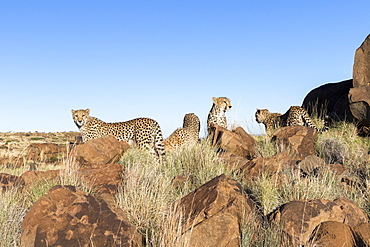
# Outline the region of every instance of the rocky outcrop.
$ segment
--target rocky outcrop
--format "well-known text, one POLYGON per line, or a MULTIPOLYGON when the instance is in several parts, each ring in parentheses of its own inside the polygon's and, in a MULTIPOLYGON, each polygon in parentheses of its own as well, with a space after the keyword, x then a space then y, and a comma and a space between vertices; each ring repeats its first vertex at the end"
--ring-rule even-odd
POLYGON ((223 150, 231 155, 240 157, 250 159, 256 156, 256 149, 257 143, 254 138, 250 135, 242 128, 238 127, 232 131, 227 130, 227 129, 216 124, 211 124, 210 132, 213 139, 211 141, 213 145, 217 145, 223 150))
POLYGON ((285 127, 278 129, 273 135, 271 140, 275 142, 276 146, 280 152, 283 151, 289 153, 292 157, 294 159, 300 160, 304 158, 309 155, 315 154, 315 143, 317 135, 317 131, 313 128, 302 126, 293 126, 291 127, 285 127))
POLYGON ((22 224, 22 231, 20 241, 22 246, 26 247, 31 246, 136 246, 142 246, 141 236, 137 232, 135 227, 129 224, 123 211, 116 207, 108 200, 81 191, 72 186, 55 186, 49 190, 49 193, 40 198, 32 207, 26 215, 22 224))
POLYGON ((321 199, 296 201, 292 201, 281 206, 268 216, 271 224, 279 226, 289 239, 286 240, 298 246, 303 245, 308 241, 314 229, 321 223, 327 221, 334 221, 344 223, 350 227, 354 227, 363 223, 367 223, 368 219, 367 215, 357 206, 353 202, 348 199, 340 198, 333 201, 321 199))
POLYGON ((353 80, 351 79, 335 83, 331 83, 325 84, 321 86, 310 91, 303 100, 302 107, 307 110, 310 115, 315 114, 319 116, 323 116, 325 114, 338 121, 347 120, 352 120, 353 118, 351 112, 350 112, 348 96, 350 88, 352 88, 353 80))
POLYGON ((364 86, 370 86, 370 35, 368 35, 364 41, 358 49, 356 50, 355 55, 353 69, 353 86, 354 88, 358 88, 364 86))
POLYGON ((356 121, 359 125, 360 133, 364 129, 365 134, 370 134, 368 127, 370 127, 370 46, 370 34, 356 51, 355 54, 353 69, 353 80, 349 80, 337 83, 326 84, 317 88, 312 90, 305 98, 302 105, 311 115, 314 112, 327 114, 329 116, 333 119, 339 121, 356 121))
POLYGON ((178 240, 181 243, 186 242, 188 246, 218 246, 239 247, 241 242, 241 227, 242 219, 250 219, 246 224, 261 224, 261 217, 256 216, 252 217, 253 215, 257 215, 253 201, 245 194, 241 185, 234 180, 224 175, 220 175, 203 185, 174 204, 179 216, 179 220, 183 230, 178 240))
POLYGON ((127 143, 123 141, 119 141, 112 136, 106 136, 100 138, 92 139, 83 144, 78 145, 74 147, 70 154, 81 167, 92 168, 98 168, 105 165, 109 163, 116 163, 121 156, 129 147, 127 143))

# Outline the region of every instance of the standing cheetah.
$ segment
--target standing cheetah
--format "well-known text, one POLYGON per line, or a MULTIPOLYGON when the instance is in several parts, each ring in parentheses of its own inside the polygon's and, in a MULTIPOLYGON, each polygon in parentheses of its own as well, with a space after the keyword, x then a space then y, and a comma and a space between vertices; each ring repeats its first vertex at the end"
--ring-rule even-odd
POLYGON ((289 110, 283 115, 279 113, 271 113, 266 109, 256 109, 255 117, 257 122, 265 125, 266 132, 273 130, 280 127, 293 126, 306 126, 311 127, 319 131, 324 131, 328 129, 326 122, 323 128, 319 129, 313 124, 312 120, 306 110, 301 107, 297 106, 291 106, 289 110))
POLYGON ((213 123, 225 128, 227 128, 227 118, 226 120, 225 112, 229 110, 232 106, 229 99, 225 97, 221 97, 217 98, 213 97, 212 99, 213 103, 212 107, 209 113, 207 121, 207 127, 208 133, 210 136, 211 124, 213 123))
POLYGON ((120 141, 125 141, 131 145, 134 144, 141 148, 149 151, 153 156, 162 160, 165 154, 163 143, 162 131, 159 125, 155 120, 148 118, 138 118, 125 122, 107 123, 89 115, 90 113, 90 108, 85 110, 71 110, 73 119, 80 131, 82 135, 83 142, 99 137, 111 135, 120 141))
POLYGON ((175 130, 168 138, 164 140, 164 146, 166 151, 178 147, 180 147, 187 144, 192 144, 198 142, 199 138, 200 124, 199 118, 193 113, 189 113, 184 116, 183 125, 183 127, 175 130))

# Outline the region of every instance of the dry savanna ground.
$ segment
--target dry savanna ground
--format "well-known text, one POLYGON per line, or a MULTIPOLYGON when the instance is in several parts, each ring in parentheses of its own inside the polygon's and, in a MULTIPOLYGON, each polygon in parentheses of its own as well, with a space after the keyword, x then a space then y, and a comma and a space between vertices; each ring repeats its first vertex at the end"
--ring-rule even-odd
MULTIPOLYGON (((129 149, 118 162, 140 177, 140 183, 137 182, 137 176, 133 177, 133 181, 126 181, 124 190, 118 192, 115 198, 118 206, 127 212, 130 223, 136 226, 143 239, 145 246, 171 246, 174 242, 173 225, 169 225, 164 216, 163 212, 175 201, 185 196, 200 186, 221 174, 225 174, 238 182, 253 195, 259 206, 263 215, 267 215, 283 204, 295 200, 349 198, 370 217, 370 158, 369 154, 370 142, 368 137, 361 137, 357 135, 357 129, 355 125, 343 122, 337 124, 327 132, 318 134, 316 142, 316 155, 324 160, 327 164, 340 163, 346 170, 345 178, 354 183, 345 183, 344 177, 338 177, 330 169, 325 169, 317 174, 303 178, 294 172, 286 171, 281 183, 276 183, 275 179, 270 179, 262 174, 255 179, 249 180, 233 170, 218 156, 217 149, 204 140, 198 144, 166 153, 166 161, 161 165, 155 164, 148 155, 137 149, 129 149), (175 176, 180 174, 190 178, 182 188, 173 188, 171 182, 175 176)), ((61 132, 59 133, 0 133, 0 172, 15 175, 19 175, 31 169, 43 170, 68 169, 70 175, 72 171, 68 160, 62 157, 39 163, 34 166, 26 158, 27 146, 31 143, 54 143, 66 145, 75 140, 76 132, 61 132), (14 159, 23 160, 23 164, 17 164, 14 159)), ((19 246, 22 220, 34 203, 54 185, 45 183, 32 188, 31 194, 23 195, 16 190, 3 192, 0 202, 0 225, 5 227, 0 227, 0 246, 19 246)), ((277 237, 276 230, 268 226, 253 227, 243 224, 242 235, 242 246, 290 246, 281 239, 277 237)), ((254 136, 257 142, 257 157, 269 157, 277 154, 277 147, 271 142, 269 136, 254 136)), ((92 189, 69 177, 60 183, 73 185, 85 191, 93 193, 92 189)))

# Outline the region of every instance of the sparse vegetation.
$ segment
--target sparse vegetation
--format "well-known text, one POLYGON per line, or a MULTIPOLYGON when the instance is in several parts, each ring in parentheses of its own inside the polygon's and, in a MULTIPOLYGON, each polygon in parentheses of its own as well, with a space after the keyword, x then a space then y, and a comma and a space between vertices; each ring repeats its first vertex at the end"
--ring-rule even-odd
MULTIPOLYGON (((206 141, 167 153, 165 162, 161 164, 154 162, 151 156, 144 152, 134 148, 128 150, 119 162, 125 166, 125 180, 115 197, 118 205, 126 212, 131 223, 137 227, 145 241, 145 246, 186 246, 186 241, 179 244, 177 237, 181 231, 180 225, 172 219, 179 216, 171 205, 176 201, 218 175, 225 174, 240 182, 244 188, 252 192, 259 204, 261 210, 266 216, 279 206, 292 200, 315 199, 334 199, 340 197, 345 197, 352 200, 370 216, 370 161, 368 153, 370 148, 370 141, 368 137, 358 137, 354 124, 338 123, 329 131, 319 134, 316 144, 316 154, 327 162, 332 163, 341 163, 348 171, 346 175, 356 177, 356 183, 344 185, 340 178, 327 167, 323 167, 318 173, 313 176, 302 177, 299 170, 286 170, 279 180, 263 175, 253 180, 243 178, 225 165, 222 160, 218 158, 215 148, 211 147, 206 141), (173 179, 180 174, 184 178, 179 186, 174 186, 173 179)), ((0 227, 0 246, 19 246, 19 239, 22 219, 34 202, 48 191, 56 183, 40 183, 31 188, 28 193, 23 193, 16 188, 3 192, 0 201, 0 224, 4 227, 0 227)), ((269 226, 253 227, 243 223, 242 236, 242 246, 284 246, 284 240, 274 237, 279 230, 269 226), (252 240, 258 230, 258 240, 252 240)), ((38 170, 61 169, 61 179, 60 184, 73 185, 91 193, 92 189, 80 181, 76 174, 78 168, 69 159, 63 159, 63 164, 59 168, 52 165, 39 165, 38 170)), ((258 143, 258 157, 267 157, 276 154, 276 149, 267 136, 255 136, 258 143)), ((15 169, 7 168, 5 164, 1 164, 0 172, 19 175, 28 170, 28 166, 15 169)), ((27 138, 33 138, 30 133, 27 138)))

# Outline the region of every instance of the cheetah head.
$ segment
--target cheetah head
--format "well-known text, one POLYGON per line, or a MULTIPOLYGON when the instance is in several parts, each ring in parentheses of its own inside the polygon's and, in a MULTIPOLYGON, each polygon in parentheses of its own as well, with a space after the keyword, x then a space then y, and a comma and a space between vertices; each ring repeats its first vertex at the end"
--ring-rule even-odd
POLYGON ((229 99, 225 97, 219 97, 217 98, 213 97, 212 100, 215 106, 218 107, 218 108, 223 110, 224 112, 230 110, 230 109, 232 106, 229 99))
POLYGON ((90 109, 85 109, 87 110, 71 110, 72 114, 72 117, 74 121, 78 128, 82 127, 89 119, 90 109))
POLYGON ((259 123, 263 123, 266 119, 266 118, 269 114, 269 113, 268 109, 256 109, 255 118, 256 116, 256 121, 259 123))

